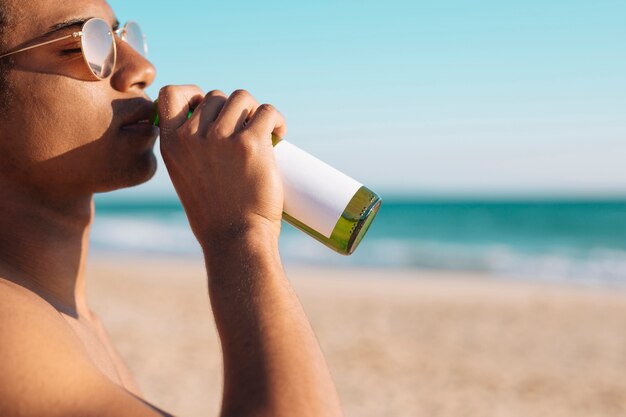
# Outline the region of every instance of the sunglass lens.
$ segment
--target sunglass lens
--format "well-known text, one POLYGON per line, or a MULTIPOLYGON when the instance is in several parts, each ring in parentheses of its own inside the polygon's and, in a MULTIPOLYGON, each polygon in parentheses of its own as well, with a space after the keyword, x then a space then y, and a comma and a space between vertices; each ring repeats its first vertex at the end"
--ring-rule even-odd
POLYGON ((136 51, 140 53, 142 56, 147 57, 148 51, 147 44, 145 40, 145 37, 139 25, 135 22, 132 21, 127 23, 124 29, 123 36, 123 40, 133 47, 136 51))
POLYGON ((100 19, 90 19, 83 27, 82 45, 85 58, 90 68, 97 78, 104 79, 110 76, 114 68, 115 62, 114 38, 108 23, 100 19))

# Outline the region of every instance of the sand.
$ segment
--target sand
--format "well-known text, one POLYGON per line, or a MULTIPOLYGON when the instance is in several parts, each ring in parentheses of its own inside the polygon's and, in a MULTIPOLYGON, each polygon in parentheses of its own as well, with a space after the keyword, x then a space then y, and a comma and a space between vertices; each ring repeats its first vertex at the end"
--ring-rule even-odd
MULTIPOLYGON (((626 290, 522 282, 472 274, 457 274, 410 270, 371 270, 317 268, 286 266, 287 272, 306 310, 330 365, 347 417, 548 416, 626 416, 626 290)), ((100 256, 90 260, 88 290, 93 309, 100 315, 117 347, 138 380, 147 400, 180 417, 218 416, 222 379, 220 350, 207 296, 205 274, 201 260, 130 258, 100 256)))

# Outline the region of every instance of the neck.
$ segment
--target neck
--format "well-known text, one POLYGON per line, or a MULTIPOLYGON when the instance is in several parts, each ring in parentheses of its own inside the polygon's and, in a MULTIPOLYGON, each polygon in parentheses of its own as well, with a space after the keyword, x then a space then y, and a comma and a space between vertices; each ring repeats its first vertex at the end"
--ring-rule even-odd
POLYGON ((89 316, 85 291, 85 268, 88 250, 89 233, 94 214, 93 195, 75 196, 52 196, 40 191, 12 186, 0 180, 0 277, 12 281, 33 291, 46 300, 58 310, 74 317, 89 316))

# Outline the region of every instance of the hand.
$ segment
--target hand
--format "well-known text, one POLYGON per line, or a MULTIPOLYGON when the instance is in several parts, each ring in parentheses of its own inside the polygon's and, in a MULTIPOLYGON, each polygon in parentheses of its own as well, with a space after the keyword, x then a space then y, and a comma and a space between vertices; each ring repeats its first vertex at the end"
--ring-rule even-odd
POLYGON ((287 132, 284 117, 270 105, 260 105, 247 91, 237 90, 229 97, 219 91, 212 91, 206 95, 196 86, 169 86, 161 89, 159 96, 160 142, 162 155, 173 183, 186 212, 193 232, 203 247, 207 245, 220 244, 225 239, 240 237, 249 231, 263 229, 277 240, 280 232, 284 198, 282 181, 275 159, 271 136, 272 132, 281 138, 287 132), (187 121, 188 110, 194 110, 192 117, 187 121))

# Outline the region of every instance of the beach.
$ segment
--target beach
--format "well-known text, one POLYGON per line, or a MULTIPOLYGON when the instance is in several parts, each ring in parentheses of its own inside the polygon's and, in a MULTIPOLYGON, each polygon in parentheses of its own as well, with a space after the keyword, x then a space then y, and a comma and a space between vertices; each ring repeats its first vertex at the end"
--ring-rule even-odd
MULTIPOLYGON (((438 272, 408 269, 313 267, 286 264, 285 269, 311 321, 337 386, 346 417, 551 416, 626 416, 626 289, 523 279, 501 279, 484 273, 438 272)), ((203 261, 194 257, 92 256, 88 266, 88 291, 93 310, 100 316, 120 353, 136 376, 146 400, 179 417, 218 416, 222 379, 220 347, 208 300, 203 261)))

